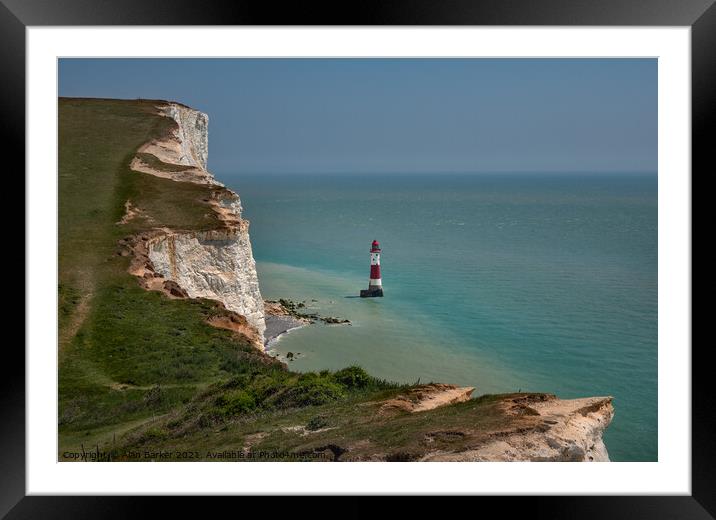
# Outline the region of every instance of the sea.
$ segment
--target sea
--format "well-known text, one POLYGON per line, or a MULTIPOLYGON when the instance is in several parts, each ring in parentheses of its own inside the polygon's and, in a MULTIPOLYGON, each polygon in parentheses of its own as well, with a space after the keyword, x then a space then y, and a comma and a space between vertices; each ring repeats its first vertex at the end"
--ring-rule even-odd
POLYGON ((265 299, 285 298, 305 303, 307 312, 350 319, 351 325, 316 324, 291 331, 270 345, 272 355, 295 354, 289 366, 296 371, 314 371, 360 365, 374 376, 398 382, 445 382, 476 387, 474 395, 520 391, 549 392, 563 398, 614 396, 615 416, 604 437, 612 461, 657 461, 657 199, 657 173, 552 173, 238 174, 225 171, 216 177, 240 194, 250 233, 262 293, 265 299), (358 298, 369 279, 369 250, 373 239, 380 241, 384 298, 358 298))

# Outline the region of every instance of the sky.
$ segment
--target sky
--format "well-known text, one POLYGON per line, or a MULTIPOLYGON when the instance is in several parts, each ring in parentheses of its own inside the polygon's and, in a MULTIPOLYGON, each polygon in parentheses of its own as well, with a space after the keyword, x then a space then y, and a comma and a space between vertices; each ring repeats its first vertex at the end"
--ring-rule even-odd
POLYGON ((526 172, 655 172, 657 168, 657 59, 250 59, 72 59, 59 59, 59 96, 166 99, 180 102, 209 114, 209 170, 217 173, 253 173, 526 172))

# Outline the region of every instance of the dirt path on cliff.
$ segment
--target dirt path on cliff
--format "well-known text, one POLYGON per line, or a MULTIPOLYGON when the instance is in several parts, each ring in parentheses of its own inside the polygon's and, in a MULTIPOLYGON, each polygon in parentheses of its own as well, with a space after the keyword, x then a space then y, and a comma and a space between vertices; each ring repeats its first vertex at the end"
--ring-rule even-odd
POLYGON ((81 295, 79 300, 73 312, 71 317, 65 326, 58 330, 58 352, 62 353, 67 345, 72 341, 84 322, 91 308, 90 303, 94 294, 94 293, 90 291, 81 295))
MULTIPOLYGON (((431 383, 409 389, 405 394, 397 396, 382 403, 378 411, 378 415, 392 415, 399 411, 406 411, 411 413, 428 411, 440 407, 470 400, 475 387, 458 387, 454 385, 438 383, 431 383)), ((373 404, 373 402, 367 402, 362 405, 373 404)))
POLYGON ((211 384, 206 382, 184 383, 157 383, 149 385, 137 385, 115 382, 110 382, 103 385, 115 391, 138 390, 152 390, 156 388, 164 389, 179 388, 185 388, 189 387, 194 388, 205 388, 211 384))
POLYGON ((474 387, 459 387, 455 388, 446 388, 433 394, 429 394, 426 396, 414 407, 413 412, 418 412, 430 410, 438 407, 461 402, 468 400, 474 390, 474 387))

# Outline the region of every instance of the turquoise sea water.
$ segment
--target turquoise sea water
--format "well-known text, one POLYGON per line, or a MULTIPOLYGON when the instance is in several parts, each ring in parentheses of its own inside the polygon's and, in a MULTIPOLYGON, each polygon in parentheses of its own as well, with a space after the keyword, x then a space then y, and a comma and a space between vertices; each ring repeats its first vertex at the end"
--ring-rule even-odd
POLYGON ((263 297, 307 300, 308 307, 322 314, 350 318, 352 326, 313 325, 290 332, 273 345, 277 353, 301 353, 290 365, 297 370, 333 369, 357 363, 379 377, 400 381, 437 381, 476 386, 476 394, 523 390, 551 392, 563 397, 614 395, 615 417, 604 438, 613 461, 657 461, 657 174, 544 174, 246 175, 218 174, 218 178, 240 193, 250 230, 263 297), (383 247, 382 270, 385 298, 355 298, 368 283, 370 242, 377 238, 383 247))

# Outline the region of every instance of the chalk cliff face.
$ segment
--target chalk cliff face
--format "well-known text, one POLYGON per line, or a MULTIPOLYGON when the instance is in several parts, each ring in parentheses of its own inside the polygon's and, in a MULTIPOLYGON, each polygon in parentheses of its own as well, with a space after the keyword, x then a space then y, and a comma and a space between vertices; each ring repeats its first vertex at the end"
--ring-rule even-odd
POLYGON ((176 282, 193 298, 201 297, 221 301, 226 308, 245 317, 250 325, 254 326, 262 338, 265 330, 263 301, 260 292, 247 226, 240 230, 214 231, 169 234, 156 239, 149 247, 148 254, 155 271, 165 278, 176 282))
POLYGON ((198 167, 204 170, 207 170, 208 150, 208 118, 207 114, 176 104, 169 104, 162 108, 165 115, 175 120, 178 126, 177 134, 176 134, 180 147, 179 157, 176 164, 184 164, 198 167))
MULTIPOLYGON (((241 217, 242 208, 239 195, 223 187, 219 195, 209 201, 209 205, 223 225, 220 229, 195 232, 163 230, 148 241, 146 252, 153 272, 165 279, 175 282, 192 298, 207 298, 222 302, 227 309, 243 316, 256 331, 260 340, 256 346, 263 349, 265 325, 263 300, 261 296, 249 235, 249 223, 241 217)), ((136 157, 131 167, 140 172, 184 182, 223 186, 206 170, 208 154, 208 115, 181 105, 171 103, 158 108, 164 115, 173 119, 177 124, 175 131, 165 139, 151 141, 140 149, 140 153, 151 154, 165 164, 187 166, 187 170, 156 168, 136 157)))

